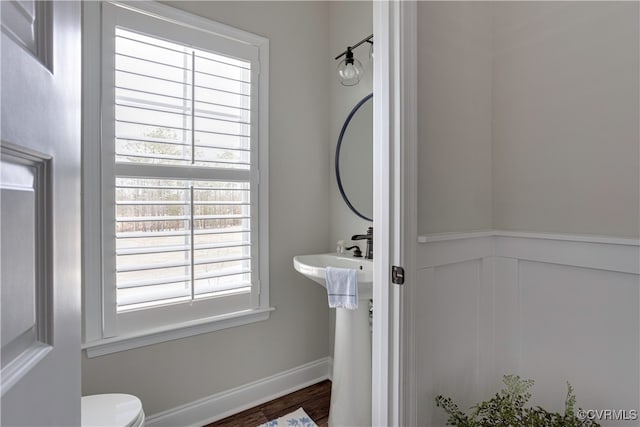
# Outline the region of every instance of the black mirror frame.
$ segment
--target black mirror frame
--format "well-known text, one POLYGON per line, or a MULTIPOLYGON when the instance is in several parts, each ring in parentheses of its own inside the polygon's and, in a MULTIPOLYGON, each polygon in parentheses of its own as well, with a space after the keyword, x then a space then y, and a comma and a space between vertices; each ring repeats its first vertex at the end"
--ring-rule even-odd
POLYGON ((337 144, 335 158, 335 172, 338 186, 341 196, 349 208, 359 217, 368 221, 373 222, 373 219, 366 216, 357 210, 352 204, 345 193, 342 182, 339 168, 340 152, 343 139, 347 128, 350 122, 360 107, 373 97, 373 92, 363 98, 351 111, 347 117, 340 132, 337 144))

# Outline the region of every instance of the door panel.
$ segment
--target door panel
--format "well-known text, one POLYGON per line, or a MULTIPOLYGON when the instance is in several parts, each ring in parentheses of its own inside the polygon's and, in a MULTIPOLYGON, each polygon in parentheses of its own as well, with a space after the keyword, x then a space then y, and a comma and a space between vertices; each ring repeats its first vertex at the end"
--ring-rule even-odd
POLYGON ((25 425, 32 426, 46 425, 75 426, 80 424, 80 275, 81 271, 80 196, 80 2, 58 2, 2 1, 1 72, 1 128, 2 154, 0 188, 0 234, 1 240, 0 265, 0 326, 2 334, 2 396, 0 421, 3 426, 25 425))
POLYGON ((52 284, 50 255, 51 229, 48 219, 51 215, 50 190, 51 175, 50 158, 4 142, 1 147, 0 162, 0 258, 2 264, 0 270, 0 300, 5 302, 0 313, 1 361, 2 396, 52 349, 52 284))

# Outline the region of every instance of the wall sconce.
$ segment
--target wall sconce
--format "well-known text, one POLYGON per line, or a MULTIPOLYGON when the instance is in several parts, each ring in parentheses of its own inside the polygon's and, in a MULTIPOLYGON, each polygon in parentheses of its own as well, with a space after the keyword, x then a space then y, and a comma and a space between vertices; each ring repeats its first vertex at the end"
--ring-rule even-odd
POLYGON ((345 86, 352 86, 358 84, 363 73, 362 63, 353 56, 353 49, 361 45, 366 42, 373 45, 373 34, 372 34, 354 45, 349 47, 335 58, 337 60, 344 56, 345 58, 338 64, 337 71, 341 84, 345 86))

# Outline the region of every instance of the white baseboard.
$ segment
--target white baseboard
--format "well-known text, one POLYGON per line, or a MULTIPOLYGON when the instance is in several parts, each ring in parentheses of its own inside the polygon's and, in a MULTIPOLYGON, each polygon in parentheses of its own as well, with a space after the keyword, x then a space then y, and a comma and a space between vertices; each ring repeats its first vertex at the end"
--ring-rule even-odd
POLYGON ((318 382, 330 378, 332 360, 329 356, 303 365, 239 387, 224 391, 196 401, 167 410, 147 417, 145 426, 150 427, 174 427, 179 426, 192 427, 199 427, 269 401, 318 382))

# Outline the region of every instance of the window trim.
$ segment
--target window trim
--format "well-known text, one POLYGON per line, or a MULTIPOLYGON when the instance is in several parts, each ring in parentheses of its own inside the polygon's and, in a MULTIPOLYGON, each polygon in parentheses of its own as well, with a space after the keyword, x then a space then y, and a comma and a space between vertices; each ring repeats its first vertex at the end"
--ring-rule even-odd
POLYGON ((266 38, 167 6, 150 1, 130 2, 87 2, 83 3, 83 135, 83 271, 84 293, 84 333, 83 346, 89 357, 110 353, 268 319, 269 313, 275 309, 269 306, 268 191, 268 98, 269 42, 266 38), (255 299, 252 309, 216 315, 118 335, 105 330, 103 300, 104 289, 102 259, 103 242, 102 229, 102 192, 103 186, 101 152, 102 34, 102 6, 109 7, 118 7, 152 17, 207 34, 212 34, 244 43, 258 49, 258 96, 257 145, 258 167, 251 172, 257 174, 258 192, 257 244, 259 268, 259 291, 253 293, 255 299))

